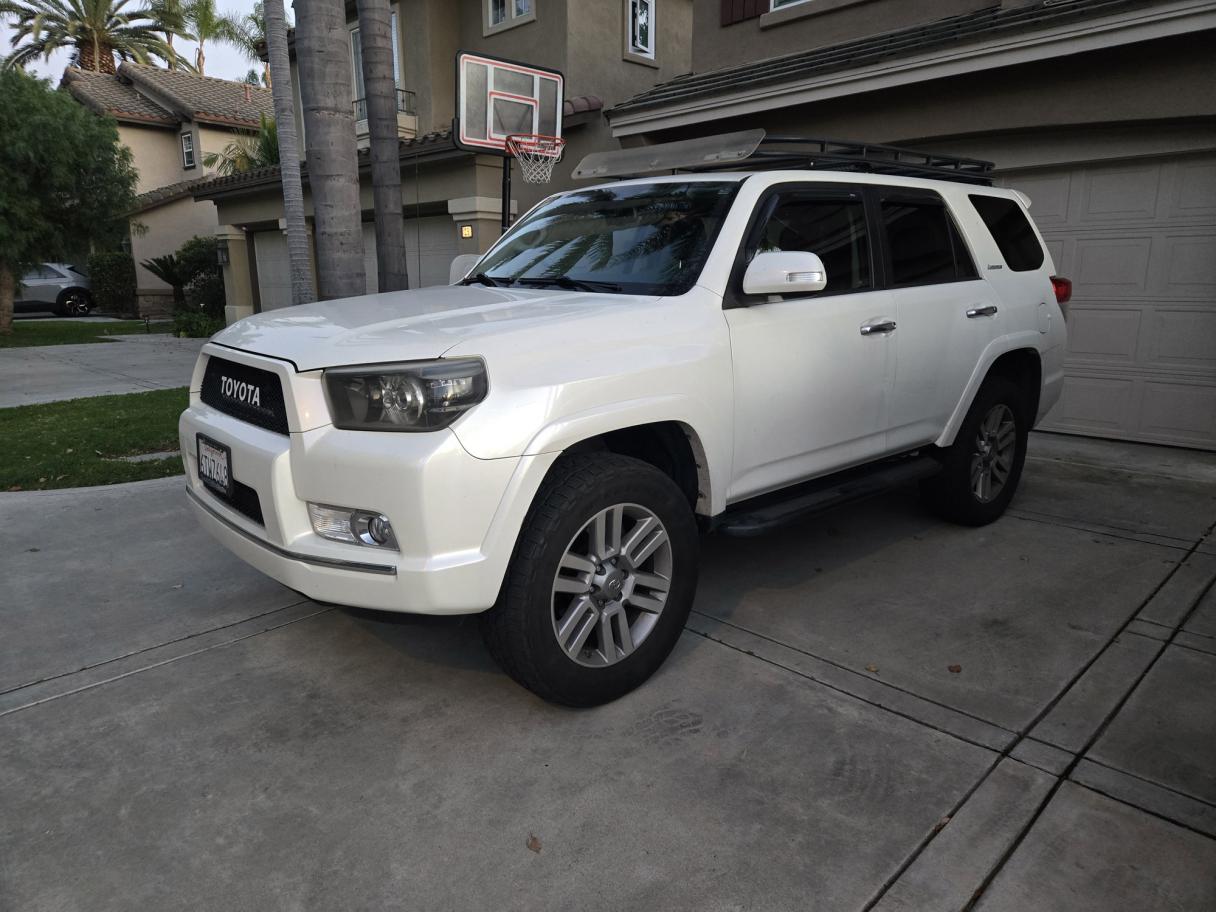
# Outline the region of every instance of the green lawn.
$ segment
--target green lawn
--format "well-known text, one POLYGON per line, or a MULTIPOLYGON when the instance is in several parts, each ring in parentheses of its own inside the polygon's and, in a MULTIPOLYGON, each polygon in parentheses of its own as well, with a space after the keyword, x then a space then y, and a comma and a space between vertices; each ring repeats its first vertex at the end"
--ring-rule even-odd
POLYGON ((178 447, 177 419, 188 403, 187 388, 83 398, 65 401, 0 409, 0 491, 35 490, 109 484, 182 474, 181 457, 137 463, 113 461, 113 457, 174 450, 178 447))
MULTIPOLYGON (((106 336, 121 334, 144 333, 146 329, 143 320, 133 320, 114 322, 75 322, 52 320, 14 320, 12 335, 0 335, 0 348, 103 342, 107 342, 106 336)), ((171 333, 174 325, 170 322, 151 323, 150 328, 153 333, 171 333)))

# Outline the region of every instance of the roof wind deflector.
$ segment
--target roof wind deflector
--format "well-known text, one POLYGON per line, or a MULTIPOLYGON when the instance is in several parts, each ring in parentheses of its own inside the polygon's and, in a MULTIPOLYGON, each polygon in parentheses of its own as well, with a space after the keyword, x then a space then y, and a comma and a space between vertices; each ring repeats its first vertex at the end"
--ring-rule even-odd
POLYGON ((694 139, 588 154, 571 173, 575 179, 599 179, 665 172, 719 168, 746 160, 757 150, 765 137, 764 129, 749 130, 694 139))
POLYGON ((994 163, 981 160, 878 144, 799 137, 768 137, 763 129, 745 131, 599 153, 588 154, 573 172, 575 178, 615 178, 663 172, 709 172, 725 170, 828 170, 926 178, 989 186, 993 183, 994 163))

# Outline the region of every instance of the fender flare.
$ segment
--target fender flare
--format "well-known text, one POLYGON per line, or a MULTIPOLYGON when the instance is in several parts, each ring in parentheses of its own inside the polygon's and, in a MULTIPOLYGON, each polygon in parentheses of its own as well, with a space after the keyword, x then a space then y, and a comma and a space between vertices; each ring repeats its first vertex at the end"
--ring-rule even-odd
POLYGON ((1027 330, 1001 336, 989 343, 983 351, 963 393, 955 407, 942 433, 934 442, 938 447, 947 447, 952 445, 960 427, 975 397, 995 362, 1002 356, 1011 352, 1030 349, 1042 356, 1041 346, 1043 336, 1037 331, 1027 330))

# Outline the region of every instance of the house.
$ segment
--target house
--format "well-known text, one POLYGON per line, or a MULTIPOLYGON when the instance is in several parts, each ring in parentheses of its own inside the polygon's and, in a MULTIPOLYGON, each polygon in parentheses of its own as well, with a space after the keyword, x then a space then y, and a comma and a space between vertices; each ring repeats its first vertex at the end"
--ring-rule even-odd
POLYGON ((130 248, 136 265, 140 315, 167 313, 172 305, 172 289, 138 264, 153 257, 172 253, 193 236, 213 236, 219 224, 214 203, 194 200, 191 188, 214 173, 204 163, 205 155, 223 150, 238 133, 256 133, 262 116, 274 118, 270 91, 241 83, 124 61, 113 75, 72 68, 66 70, 60 85, 80 103, 117 121, 120 142, 130 149, 137 174, 137 205, 131 216, 130 248))
POLYGON ((1059 272, 1074 281, 1064 393, 1046 427, 1074 433, 1209 449, 1216 449, 1216 53, 1216 3, 1211 0, 1002 0, 694 0, 691 73, 660 83, 606 110, 613 136, 624 145, 668 141, 756 127, 778 134, 890 143, 995 161, 1000 183, 1026 192, 1059 272))
MULTIPOLYGON (((411 285, 447 283, 452 259, 460 253, 485 251, 500 234, 502 158, 458 149, 451 132, 456 102, 456 58, 459 51, 481 53, 555 69, 564 73, 563 135, 569 144, 549 186, 532 186, 516 178, 512 186, 511 210, 521 213, 555 189, 571 187, 570 171, 588 151, 616 146, 601 109, 689 71, 693 0, 401 0, 393 5, 405 233, 411 285)), ((278 167, 213 180, 195 189, 194 198, 216 204, 231 263, 225 270, 231 318, 290 304, 290 288, 278 167)), ((370 176, 358 54, 358 24, 354 3, 347 3, 357 140, 359 145, 366 269, 369 293, 377 290, 370 176)), ((312 211, 304 162, 305 210, 312 211)), ((293 83, 300 101, 292 47, 293 83)))

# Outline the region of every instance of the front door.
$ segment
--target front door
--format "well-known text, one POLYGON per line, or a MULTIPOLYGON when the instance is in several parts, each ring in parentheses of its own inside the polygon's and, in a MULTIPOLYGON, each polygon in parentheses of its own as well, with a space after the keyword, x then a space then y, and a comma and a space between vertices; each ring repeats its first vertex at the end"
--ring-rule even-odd
POLYGON ((761 250, 816 252, 825 265, 828 286, 822 293, 792 297, 741 295, 741 273, 732 278, 735 305, 727 309, 734 369, 734 476, 727 500, 735 501, 875 458, 885 452, 889 389, 893 378, 895 317, 890 292, 877 290, 875 262, 861 189, 814 190, 795 187, 778 188, 758 203, 759 214, 745 242, 744 263, 761 250))

